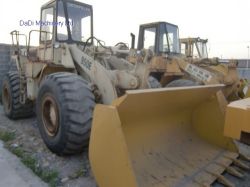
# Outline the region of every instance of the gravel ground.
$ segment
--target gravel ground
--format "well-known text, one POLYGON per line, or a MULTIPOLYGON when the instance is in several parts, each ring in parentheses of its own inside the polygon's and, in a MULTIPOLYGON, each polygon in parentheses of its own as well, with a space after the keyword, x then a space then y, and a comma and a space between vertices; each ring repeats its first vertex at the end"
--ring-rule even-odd
POLYGON ((4 148, 4 144, 0 139, 0 174, 1 178, 0 182, 0 186, 5 187, 14 187, 18 186, 19 187, 28 187, 26 186, 33 187, 47 187, 49 186, 38 177, 30 170, 27 168, 21 163, 19 158, 12 154, 6 149, 4 148))
POLYGON ((4 130, 11 131, 15 132, 16 138, 10 143, 17 147, 22 147, 26 151, 32 154, 36 159, 41 167, 45 169, 50 169, 58 171, 59 175, 57 186, 78 187, 97 187, 93 175, 91 172, 90 166, 88 158, 87 150, 81 154, 72 156, 60 157, 54 154, 47 149, 40 136, 37 126, 36 118, 23 119, 12 121, 7 118, 4 114, 3 109, 1 104, 0 107, 0 130, 4 130))
MULTIPOLYGON (((2 106, 0 104, 0 130, 14 131, 16 135, 16 139, 11 142, 13 145, 22 147, 26 151, 30 152, 38 161, 41 167, 47 169, 56 169, 59 173, 58 186, 77 187, 97 187, 97 186, 90 168, 88 157, 87 150, 83 153, 79 155, 63 157, 60 157, 50 152, 45 145, 42 140, 39 133, 37 126, 36 118, 23 119, 14 121, 9 120, 4 114, 2 106)), ((231 181, 238 187, 250 187, 250 171, 244 171, 245 176, 243 179, 239 179, 228 174, 224 174, 225 177, 231 181)), ((212 185, 215 187, 220 187, 224 185, 222 185, 216 182, 212 185)), ((247 161, 246 164, 250 165, 247 161)))

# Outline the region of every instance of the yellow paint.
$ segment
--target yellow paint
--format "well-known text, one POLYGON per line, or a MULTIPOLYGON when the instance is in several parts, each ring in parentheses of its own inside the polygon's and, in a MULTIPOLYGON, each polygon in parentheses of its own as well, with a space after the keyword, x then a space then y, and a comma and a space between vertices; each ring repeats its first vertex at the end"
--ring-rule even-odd
POLYGON ((136 186, 136 182, 135 177, 132 171, 132 167, 128 156, 128 152, 127 147, 121 127, 119 116, 115 108, 111 106, 98 105, 95 110, 94 118, 93 123, 91 135, 90 142, 91 140, 91 145, 89 148, 89 155, 90 157, 92 170, 93 170, 97 179, 101 179, 101 186, 112 186, 121 187, 136 186), (121 181, 126 181, 125 183, 121 183, 121 181))
POLYGON ((100 187, 150 187, 181 186, 192 186, 209 185, 225 170, 225 166, 231 165, 232 161, 227 157, 237 158, 237 150, 231 138, 227 138, 223 136, 223 132, 224 116, 219 106, 218 100, 215 93, 223 87, 219 85, 208 86, 154 89, 129 91, 122 97, 114 101, 112 105, 108 106, 102 105, 96 105, 92 127, 89 152, 90 161, 93 172, 97 182, 100 187), (224 166, 217 164, 221 162, 224 166))
MULTIPOLYGON (((235 101, 231 103, 227 106, 225 122, 225 127, 224 132, 225 136, 231 137, 238 140, 241 140, 241 133, 243 132, 250 133, 250 98, 246 98, 241 100, 235 101)), ((249 143, 250 145, 250 142, 248 142, 249 143)))
POLYGON ((249 98, 250 96, 250 88, 248 88, 248 90, 246 94, 245 98, 249 98))

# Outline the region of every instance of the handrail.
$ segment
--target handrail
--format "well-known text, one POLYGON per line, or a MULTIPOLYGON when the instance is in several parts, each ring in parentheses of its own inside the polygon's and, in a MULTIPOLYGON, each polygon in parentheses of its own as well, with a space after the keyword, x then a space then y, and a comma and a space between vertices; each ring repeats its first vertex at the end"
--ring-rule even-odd
POLYGON ((29 40, 28 45, 27 54, 29 54, 30 47, 31 33, 34 32, 39 32, 41 37, 41 33, 45 33, 46 34, 45 37, 46 35, 45 39, 44 44, 45 42, 44 53, 44 60, 45 58, 45 52, 47 48, 47 41, 50 41, 48 40, 47 39, 47 35, 50 34, 52 35, 52 33, 47 31, 39 30, 31 30, 29 33, 29 38, 28 42, 29 40))
POLYGON ((10 33, 12 37, 12 46, 15 47, 15 45, 17 46, 16 47, 18 51, 17 51, 19 55, 19 49, 20 51, 19 46, 19 36, 24 36, 25 38, 25 46, 27 49, 27 36, 24 34, 20 34, 20 32, 16 30, 14 30, 11 32, 10 33), (15 40, 14 39, 14 35, 16 38, 15 40), (16 45, 15 42, 16 39, 16 45))

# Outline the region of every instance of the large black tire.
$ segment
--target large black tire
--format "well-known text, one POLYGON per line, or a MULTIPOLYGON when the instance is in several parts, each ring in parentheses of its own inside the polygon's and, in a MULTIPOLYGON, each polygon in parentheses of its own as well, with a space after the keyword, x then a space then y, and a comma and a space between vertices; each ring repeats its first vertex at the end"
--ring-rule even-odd
POLYGON ((191 80, 183 79, 177 79, 179 80, 175 80, 166 85, 165 87, 177 87, 192 86, 197 86, 200 84, 191 80))
POLYGON ((59 155, 68 154, 73 154, 82 152, 84 148, 88 146, 92 121, 93 110, 95 105, 95 101, 94 96, 86 81, 79 76, 75 74, 64 72, 50 74, 46 77, 41 84, 39 90, 36 107, 39 131, 47 147, 53 152, 59 155))
POLYGON ((162 87, 160 83, 155 77, 151 76, 149 76, 148 79, 149 88, 161 88, 162 87))
POLYGON ((18 72, 14 71, 12 72, 8 72, 5 76, 3 80, 2 89, 2 100, 4 111, 7 117, 11 119, 15 119, 29 117, 33 115, 34 113, 33 108, 33 104, 31 101, 27 100, 25 104, 20 103, 20 78, 18 72))

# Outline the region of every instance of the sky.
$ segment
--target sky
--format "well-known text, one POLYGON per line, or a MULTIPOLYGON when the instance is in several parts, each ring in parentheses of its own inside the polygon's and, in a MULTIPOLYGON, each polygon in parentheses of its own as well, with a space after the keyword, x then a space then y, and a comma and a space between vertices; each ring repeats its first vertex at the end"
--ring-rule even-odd
MULTIPOLYGON (((198 37, 208 39, 208 49, 209 57, 230 58, 248 58, 249 54, 250 38, 250 0, 159 0, 149 1, 135 0, 79 0, 93 6, 94 22, 94 36, 104 41, 106 45, 114 45, 119 42, 131 43, 130 33, 133 32, 137 37, 140 24, 159 21, 165 21, 179 26, 180 37, 198 37)), ((1 4, 0 9, 0 43, 11 43, 11 37, 9 33, 13 30, 18 30, 23 33, 28 34, 29 30, 34 29, 39 29, 39 26, 20 26, 20 20, 40 20, 40 7, 49 0, 0 0, 1 4)))

